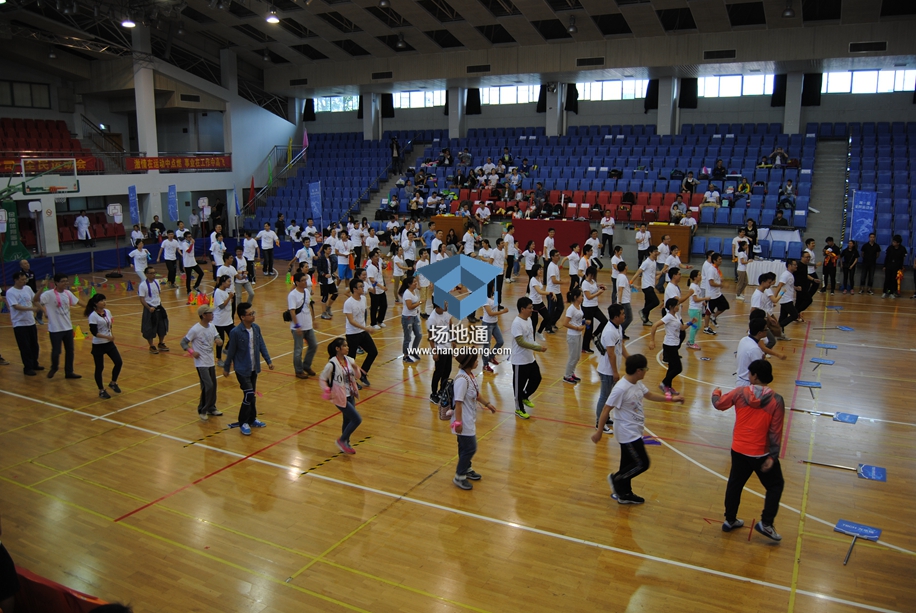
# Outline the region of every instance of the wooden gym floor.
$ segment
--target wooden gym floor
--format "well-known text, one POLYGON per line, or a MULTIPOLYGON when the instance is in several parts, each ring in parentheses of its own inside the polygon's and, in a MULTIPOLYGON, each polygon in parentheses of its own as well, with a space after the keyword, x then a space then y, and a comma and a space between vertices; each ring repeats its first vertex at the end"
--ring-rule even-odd
MULTIPOLYGON (((860 414, 855 426, 800 412, 787 413, 782 463, 787 483, 776 525, 784 540, 777 545, 749 529, 762 508, 761 487, 752 476, 739 514, 748 527, 727 535, 720 530, 733 415, 710 408, 712 388, 732 389, 735 346, 744 333, 749 303, 735 302, 720 322, 718 337, 699 335, 702 352, 684 350, 685 371, 675 384, 689 399, 684 407, 646 403, 647 431, 662 443, 648 448, 653 466, 633 483, 647 504, 621 507, 611 500, 605 477, 619 462, 619 446, 608 436, 597 447, 590 442, 598 387, 595 356, 583 356, 577 371, 584 381, 573 388, 561 380, 567 349, 562 333, 549 338, 549 352, 538 356, 544 376, 529 422, 512 414, 511 368, 507 362, 482 379, 482 389, 502 410, 479 418, 479 450, 473 465, 484 477, 470 493, 452 486, 456 441, 428 402, 431 358, 406 367, 401 360, 400 308, 389 308, 388 327, 374 334, 380 353, 358 407, 365 421, 355 435, 357 456, 337 454, 340 414, 320 396, 317 382, 294 379, 289 328, 280 320, 289 285, 259 276, 256 292, 257 319, 277 368, 261 375, 259 409, 268 427, 246 438, 226 426, 234 420, 241 395, 234 377, 219 380, 219 406, 226 415, 201 424, 195 413, 198 391, 197 373, 177 342, 197 318, 182 290, 169 299, 171 354, 149 355, 139 334, 140 312, 134 295, 106 289, 125 366, 120 381, 123 393, 110 400, 97 399, 88 340, 76 341, 78 381, 24 377, 7 316, 0 319, 0 349, 11 365, 0 369, 0 503, 4 543, 18 564, 70 587, 114 601, 132 602, 136 612, 469 611, 761 611, 916 611, 916 532, 912 520, 916 499, 916 420, 911 407, 916 391, 912 342, 916 301, 819 294, 804 323, 790 326, 786 362, 775 361, 775 387, 794 408, 860 414), (858 542, 846 567, 842 563, 851 539, 832 530, 840 518, 882 528, 880 543, 858 542), (803 464, 805 460, 848 466, 866 463, 888 468, 887 484, 858 479, 853 472, 803 464), (812 369, 820 341, 837 344, 834 365, 812 369), (795 379, 822 382, 815 400, 795 379)), ((316 320, 320 345, 314 369, 326 363, 326 343, 344 330, 339 300, 333 321, 316 320)), ((500 318, 507 333, 523 283, 505 285, 511 313, 500 318)), ((646 352, 645 331, 638 322, 630 328, 629 352, 646 352)), ((655 388, 665 369, 653 354, 646 383, 655 388)), ((50 363, 46 328, 39 328, 43 365, 50 363)))

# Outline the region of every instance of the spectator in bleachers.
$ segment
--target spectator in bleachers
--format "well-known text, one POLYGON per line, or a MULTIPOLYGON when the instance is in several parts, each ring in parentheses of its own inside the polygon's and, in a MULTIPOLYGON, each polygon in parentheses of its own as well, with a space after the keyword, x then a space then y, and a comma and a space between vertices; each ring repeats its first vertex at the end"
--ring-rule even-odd
POLYGON ((459 155, 459 164, 465 166, 470 166, 473 162, 473 157, 470 153, 468 148, 466 146, 459 155))
MULTIPOLYGON (((762 156, 756 167, 759 168, 772 168, 772 163, 771 165, 768 156, 762 156)), ((755 181, 755 187, 757 184, 755 181)))
POLYGON ((442 150, 438 159, 438 165, 445 167, 451 167, 453 164, 453 159, 449 149, 447 148, 442 150))
POLYGON ((400 203, 398 194, 391 194, 387 205, 388 211, 389 216, 396 216, 399 211, 400 203))
POLYGON ((695 236, 697 232, 698 225, 696 220, 691 214, 687 214, 680 220, 680 225, 687 226, 690 230, 691 236, 695 236))
POLYGON ((787 153, 781 146, 777 146, 775 150, 770 154, 769 153, 768 159, 772 161, 772 165, 775 167, 783 166, 787 163, 789 158, 787 153))
POLYGON ((788 210, 792 210, 795 208, 796 196, 795 190, 791 179, 788 179, 785 184, 779 188, 779 206, 788 210))
POLYGON ((290 223, 285 230, 285 234, 288 240, 292 242, 298 242, 301 231, 301 228, 294 219, 290 221, 290 223))
POLYGON ((499 184, 500 175, 498 173, 496 168, 489 173, 487 177, 487 184, 491 189, 495 187, 499 184))
POLYGON ((863 294, 866 290, 866 280, 867 282, 867 291, 869 295, 874 295, 872 290, 877 260, 881 252, 881 247, 876 242, 876 236, 874 232, 869 234, 868 241, 862 246, 862 271, 860 279, 860 289, 859 294, 863 294))
POLYGON ((502 159, 498 159, 496 167, 495 172, 500 179, 504 178, 508 173, 508 166, 504 163, 502 159))
POLYGON ((515 198, 515 192, 521 187, 522 177, 519 173, 517 168, 513 168, 506 178, 505 182, 508 192, 508 198, 515 198))
POLYGON ((447 232, 445 242, 447 251, 451 257, 458 254, 460 249, 459 246, 460 241, 458 235, 455 230, 450 228, 447 232))
POLYGON ((189 223, 191 226, 191 230, 193 238, 198 238, 200 234, 200 218, 197 213, 197 209, 192 209, 191 215, 189 217, 189 223))
POLYGON ((883 289, 882 298, 900 298, 900 287, 903 277, 898 280, 898 272, 902 272, 904 268, 904 263, 907 253, 907 249, 902 246, 902 238, 899 234, 895 234, 892 239, 892 243, 886 250, 884 267, 885 277, 883 289))
POLYGON ((158 215, 154 215, 154 219, 149 228, 150 238, 159 241, 166 233, 166 229, 164 224, 160 220, 158 215))
MULTIPOLYGON (((275 229, 275 233, 279 236, 285 235, 286 224, 285 219, 283 213, 278 213, 278 215, 274 225, 275 229)), ((221 224, 214 219, 217 229, 221 231, 221 224)))
POLYGON ((533 195, 533 203, 542 206, 547 202, 548 196, 548 192, 544 188, 543 182, 536 182, 536 188, 533 195))
POLYGON ((723 159, 718 159, 711 173, 711 178, 718 181, 724 181, 728 173, 727 169, 724 165, 723 159))
POLYGON ((778 209, 772 224, 773 227, 788 227, 788 220, 784 219, 784 214, 782 209, 778 209))
POLYGON ((752 187, 748 181, 746 177, 742 177, 741 181, 738 186, 737 191, 738 194, 747 197, 750 195, 752 187))
POLYGON ((527 158, 524 158, 518 168, 519 172, 526 178, 530 173, 532 168, 527 158))
POLYGON ((500 162, 504 164, 507 167, 511 166, 514 162, 514 159, 508 147, 504 147, 502 155, 500 157, 500 162))
POLYGON ((415 194, 417 190, 411 178, 407 180, 403 188, 409 199, 412 199, 415 194))
POLYGON ((479 207, 475 215, 475 217, 481 226, 488 224, 490 219, 491 213, 489 206, 490 202, 486 201, 479 207))
POLYGON ((707 190, 704 194, 704 201, 702 206, 710 206, 719 207, 721 204, 721 196, 715 184, 710 183, 707 190))
POLYGON ((850 293, 854 293, 855 275, 856 266, 859 260, 859 252, 855 240, 849 240, 845 249, 841 252, 840 256, 843 275, 841 289, 843 294, 850 293))
POLYGON ((633 192, 629 190, 622 195, 621 203, 625 205, 635 205, 636 201, 636 196, 633 192))
POLYGON ((694 174, 692 171, 688 171, 681 184, 681 192, 688 194, 694 194, 698 188, 699 182, 694 178, 694 174))
POLYGON ((135 243, 139 240, 141 241, 145 239, 145 236, 141 229, 139 224, 134 224, 131 234, 131 243, 135 243))
POLYGON ((487 186, 488 180, 488 176, 481 167, 476 170, 475 180, 476 178, 476 188, 483 188, 487 186))
POLYGON ((683 196, 679 193, 672 205, 670 212, 671 223, 680 224, 686 212, 687 208, 683 200, 683 196))
POLYGON ((439 195, 437 191, 432 191, 429 197, 426 202, 425 214, 427 217, 431 217, 436 214, 439 210, 440 205, 443 200, 439 195))
POLYGON ((401 149, 396 136, 392 136, 389 145, 391 152, 391 163, 392 173, 399 174, 402 172, 403 164, 401 149))
POLYGON ((414 194, 409 203, 408 208, 410 212, 411 218, 413 220, 419 219, 423 215, 425 208, 425 201, 421 193, 417 190, 414 194))
POLYGON ((179 221, 175 233, 177 239, 181 240, 187 235, 191 235, 192 233, 186 229, 183 221, 179 221))
POLYGON ((488 156, 486 163, 481 167, 484 173, 488 175, 496 168, 496 164, 494 164, 492 158, 488 156))

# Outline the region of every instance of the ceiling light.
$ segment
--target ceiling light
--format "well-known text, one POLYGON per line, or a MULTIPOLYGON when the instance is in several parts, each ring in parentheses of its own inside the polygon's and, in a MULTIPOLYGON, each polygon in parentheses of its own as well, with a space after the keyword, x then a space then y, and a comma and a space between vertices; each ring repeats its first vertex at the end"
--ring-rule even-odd
POLYGON ((385 9, 390 8, 390 0, 379 0, 378 7, 381 8, 385 9))
POLYGON ((263 55, 263 60, 266 62, 270 62, 271 60, 269 53, 269 52, 266 48, 263 55))
POLYGON ((123 20, 121 24, 123 28, 133 28, 137 25, 136 24, 131 18, 129 13, 123 20))
POLYGON ((575 16, 570 16, 569 19, 569 24, 568 29, 567 29, 570 34, 576 34, 578 31, 576 24, 575 16))
POLYGON ((398 37, 398 40, 395 46, 396 46, 397 49, 406 49, 407 45, 404 39, 404 36, 402 32, 398 37))
POLYGON ((795 18, 795 12, 792 6, 792 0, 787 0, 786 7, 782 14, 782 18, 788 19, 795 18))
POLYGON ((6 0, 0 0, 0 5, 5 4, 6 2, 6 0))
POLYGON ((268 14, 266 18, 267 23, 276 24, 280 22, 280 20, 278 17, 276 9, 271 4, 268 14))
POLYGON ((208 5, 209 8, 212 9, 216 8, 217 2, 217 0, 210 0, 209 4, 208 5))
POLYGON ((183 35, 185 32, 183 26, 183 22, 179 22, 178 27, 177 34, 179 35, 183 35))
POLYGON ((57 58, 56 54, 53 50, 51 51, 50 51, 48 56, 50 60, 51 59, 55 59, 57 58))

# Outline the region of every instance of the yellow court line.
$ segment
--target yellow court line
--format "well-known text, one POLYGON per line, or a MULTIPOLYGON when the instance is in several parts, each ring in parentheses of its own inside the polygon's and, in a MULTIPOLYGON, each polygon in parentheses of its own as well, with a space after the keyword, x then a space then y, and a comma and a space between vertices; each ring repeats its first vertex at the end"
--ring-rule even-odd
POLYGON ((367 526, 379 516, 376 514, 365 521, 349 533, 315 557, 304 566, 291 575, 286 581, 289 582, 296 578, 317 563, 367 526))
MULTIPOLYGON (((810 482, 811 464, 806 464, 805 478, 804 485, 802 503, 799 518, 798 530, 790 589, 790 593, 788 609, 788 613, 793 613, 794 609, 797 590, 800 560, 806 513, 810 482)), ((816 424, 814 420, 809 440, 808 461, 811 461, 813 454, 813 445, 815 436, 816 424)))

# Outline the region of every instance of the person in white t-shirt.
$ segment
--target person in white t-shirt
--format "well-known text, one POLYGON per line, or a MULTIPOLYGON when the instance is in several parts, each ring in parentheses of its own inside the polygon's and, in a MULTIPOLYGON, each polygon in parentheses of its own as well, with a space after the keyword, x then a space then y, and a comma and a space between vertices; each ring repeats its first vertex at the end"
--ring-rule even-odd
POLYGON ((142 239, 137 239, 135 243, 135 249, 130 252, 128 256, 132 261, 135 272, 138 276, 140 282, 145 281, 145 269, 149 266, 150 258, 150 252, 144 247, 144 243, 142 239))
POLYGON ((259 232, 255 238, 260 241, 260 249, 262 260, 262 270, 266 276, 271 276, 275 274, 273 267, 273 250, 275 246, 279 246, 279 239, 276 233, 272 230, 269 223, 265 223, 263 230, 259 232))
POLYGON ((564 305, 560 283, 560 253, 555 249, 549 253, 549 263, 547 267, 545 288, 548 293, 548 312, 550 316, 550 320, 544 327, 548 333, 555 333, 557 329, 556 325, 559 321, 563 313, 563 309, 564 305))
POLYGON ((611 209, 607 209, 600 222, 602 238, 602 249, 600 255, 604 255, 606 249, 609 256, 614 254, 614 233, 616 224, 611 209))
POLYGON ((538 273, 541 269, 541 264, 535 263, 532 267, 530 272, 532 273, 529 280, 527 296, 532 300, 533 310, 531 318, 533 327, 536 331, 536 339, 542 342, 546 342, 543 332, 550 322, 550 315, 547 306, 544 302, 544 298, 548 297, 548 293, 544 287, 544 285, 538 277, 538 273), (540 325, 538 325, 539 317, 542 318, 540 325))
POLYGON ((45 367, 38 365, 39 347, 35 314, 41 312, 38 297, 28 284, 29 278, 29 272, 21 270, 13 274, 14 287, 8 289, 5 295, 10 312, 10 318, 15 338, 19 349, 25 375, 34 376, 45 367))
POLYGON ((697 231, 697 220, 688 212, 680 221, 679 225, 684 226, 689 228, 691 236, 695 235, 697 231))
MULTIPOLYGON (((706 306, 709 300, 702 286, 701 271, 695 269, 690 272, 689 279, 688 294, 687 298, 688 302, 688 318, 692 323, 694 320, 707 322, 708 318, 706 306)), ((687 349, 700 350, 701 348, 695 341, 696 335, 700 324, 692 325, 688 332, 687 343, 687 349)))
POLYGON ((501 271, 509 271, 509 272, 497 274, 495 281, 495 295, 497 302, 500 307, 504 296, 503 287, 506 275, 511 274, 511 267, 507 267, 507 255, 508 245, 503 238, 496 238, 495 248, 490 250, 490 263, 501 271))
POLYGON ((179 241, 175 239, 174 231, 170 229, 166 234, 167 238, 161 242, 159 252, 157 258, 157 262, 165 260, 168 272, 168 288, 177 288, 176 279, 178 256, 180 245, 179 241))
POLYGON ((350 260, 351 252, 354 246, 353 241, 350 240, 349 235, 346 231, 338 232, 338 237, 334 244, 334 249, 333 253, 337 256, 337 281, 338 287, 342 281, 346 285, 349 279, 353 279, 353 271, 350 267, 350 260))
POLYGON ((430 296, 431 283, 429 279, 422 275, 421 270, 430 264, 429 251, 425 248, 421 248, 419 252, 419 258, 415 265, 415 273, 419 281, 420 317, 425 320, 430 318, 426 311, 426 306, 430 296))
POLYGON ((235 283, 236 307, 241 300, 241 295, 244 290, 246 297, 244 301, 249 303, 253 302, 254 292, 251 284, 248 278, 248 264, 244 256, 244 248, 241 244, 236 246, 236 254, 233 261, 236 269, 235 283))
POLYGON ((138 285, 138 298, 143 308, 143 312, 141 324, 141 334, 147 341, 149 345, 149 352, 153 354, 171 351, 165 343, 165 338, 169 329, 169 322, 167 313, 161 303, 161 288, 155 277, 155 269, 148 267, 145 272, 146 280, 138 285), (154 345, 154 339, 158 336, 158 345, 154 345))
POLYGON ((110 311, 106 309, 106 296, 98 293, 91 297, 84 311, 84 315, 88 317, 89 330, 92 336, 91 350, 95 367, 94 376, 99 392, 99 397, 105 399, 111 398, 104 385, 102 376, 104 365, 104 357, 108 356, 114 365, 108 387, 117 393, 121 391, 117 382, 123 363, 121 356, 114 342, 114 337, 112 329, 112 316, 110 311))
POLYGON ((575 375, 575 368, 581 356, 582 348, 582 335, 586 328, 584 320, 584 314, 581 307, 584 296, 581 289, 577 287, 570 290, 567 294, 567 300, 568 304, 562 324, 567 330, 567 336, 568 358, 563 381, 574 385, 582 380, 575 375))
POLYGON ((774 294, 779 297, 780 312, 778 323, 784 331, 788 325, 799 318, 798 312, 795 306, 797 292, 801 291, 801 287, 795 285, 795 278, 794 274, 799 266, 798 260, 794 259, 789 259, 786 263, 786 270, 781 273, 778 285, 772 290, 774 294))
POLYGON ((500 364, 494 356, 495 356, 504 345, 504 340, 498 324, 498 319, 500 315, 507 313, 509 310, 497 304, 494 295, 494 288, 488 287, 488 297, 483 309, 483 313, 482 322, 486 329, 487 335, 486 341, 484 345, 483 360, 483 367, 482 372, 487 373, 494 374, 495 370, 491 366, 500 364), (491 341, 495 339, 495 346, 491 347, 491 341))
POLYGON ((620 244, 613 247, 613 254, 611 258, 612 290, 612 300, 611 304, 617 304, 618 296, 617 288, 618 270, 618 264, 623 261, 623 248, 620 244))
MULTIPOLYGON (((506 269, 505 276, 505 283, 514 283, 513 275, 516 263, 516 259, 518 255, 518 249, 515 237, 515 225, 509 224, 506 228, 505 241, 506 245, 505 254, 506 269)), ((499 295, 501 301, 502 295, 500 290, 499 295)))
POLYGON ((52 378, 58 370, 62 345, 65 353, 65 374, 67 379, 80 379, 80 375, 74 373, 74 347, 73 343, 74 335, 70 312, 72 306, 83 305, 69 289, 70 284, 68 275, 57 273, 53 278, 53 288, 41 294, 40 301, 47 320, 51 346, 51 366, 46 377, 52 378))
MULTIPOLYGON (((470 481, 480 480, 481 476, 472 469, 471 463, 477 449, 476 426, 478 404, 495 414, 496 408, 492 403, 480 397, 480 389, 473 374, 478 362, 477 354, 468 351, 455 356, 460 370, 453 382, 455 407, 451 415, 451 429, 457 435, 458 447, 458 461, 453 482, 456 486, 464 490, 472 490, 473 486, 470 481)), ((448 356, 440 356, 439 360, 448 358, 448 356)))
POLYGON ((215 239, 210 246, 212 269, 214 281, 216 281, 218 276, 218 270, 224 263, 224 254, 228 251, 223 239, 223 235, 221 232, 216 234, 215 239))
POLYGON ((422 337, 419 314, 420 301, 418 287, 419 281, 416 276, 410 275, 405 278, 401 284, 399 291, 403 303, 401 319, 403 333, 402 352, 402 361, 408 364, 419 361, 418 347, 422 337))
POLYGON ((753 292, 751 298, 751 310, 748 319, 764 319, 767 323, 767 346, 771 348, 775 346, 777 339, 786 341, 790 340, 785 335, 774 314, 775 307, 780 298, 774 294, 772 288, 777 278, 774 272, 765 272, 758 276, 758 286, 753 292))
POLYGON ((635 234, 635 239, 637 247, 638 259, 638 265, 641 266, 644 260, 648 255, 648 251, 651 239, 651 234, 647 229, 646 224, 642 223, 639 227, 639 229, 635 234))
POLYGON ((740 301, 745 301, 743 293, 747 286, 748 282, 747 274, 748 258, 748 243, 740 243, 737 247, 738 250, 736 256, 737 261, 736 265, 737 271, 736 299, 740 301))
POLYGON ((631 285, 629 277, 627 276, 628 268, 626 262, 622 260, 617 265, 618 274, 615 287, 615 292, 617 295, 617 304, 619 304, 624 308, 625 318, 621 328, 623 336, 623 340, 630 340, 625 331, 633 320, 631 301, 631 285))
POLYGON ((570 246, 570 254, 565 258, 568 265, 568 270, 570 279, 569 290, 571 290, 578 286, 581 279, 579 275, 579 266, 582 256, 581 246, 577 243, 572 243, 570 246))
MULTIPOLYGON (((624 305, 615 304, 608 307, 609 322, 602 332, 600 341, 606 351, 600 356, 597 371, 601 382, 598 401, 595 408, 596 420, 595 429, 599 428, 599 419, 609 396, 615 384, 620 379, 619 364, 619 359, 626 359, 629 355, 623 340, 623 331, 621 327, 625 319, 624 305)), ((602 428, 605 434, 612 434, 613 419, 608 418, 602 428)))
POLYGON ((179 251, 185 271, 187 293, 190 294, 192 290, 191 282, 193 277, 193 273, 197 273, 197 277, 193 287, 194 291, 198 291, 204 276, 204 274, 196 259, 195 248, 195 240, 187 233, 179 244, 179 251))
MULTIPOLYGON (((214 290, 212 300, 213 318, 212 322, 217 331, 221 341, 225 341, 234 326, 234 284, 232 275, 222 273, 226 272, 225 267, 221 267, 221 272, 217 279, 217 285, 214 290)), ((216 351, 216 366, 223 367, 221 344, 216 351)), ((233 266, 232 271, 236 271, 233 266)))
POLYGON ((655 350, 655 334, 660 327, 664 327, 665 331, 662 348, 663 360, 667 367, 667 374, 659 386, 664 394, 673 396, 679 394, 673 387, 674 380, 683 370, 682 361, 678 351, 681 341, 681 334, 691 327, 691 324, 698 325, 698 321, 683 322, 680 316, 678 306, 679 298, 671 298, 665 304, 666 315, 656 322, 650 331, 648 345, 650 350, 655 350))
POLYGON ((213 347, 215 342, 218 348, 222 347, 223 341, 218 335, 216 328, 212 323, 214 319, 214 309, 208 305, 203 305, 198 308, 199 323, 193 325, 180 342, 182 349, 188 352, 193 359, 200 380, 201 394, 197 410, 200 421, 208 421, 210 416, 221 416, 222 412, 216 408, 217 394, 217 383, 213 347))
POLYGON ((662 240, 657 246, 659 254, 656 260, 656 266, 660 274, 657 279, 655 287, 657 292, 663 292, 665 284, 668 278, 667 272, 669 267, 668 262, 671 252, 671 236, 666 234, 662 236, 662 240))
POLYGON ((317 341, 313 327, 312 311, 310 307, 311 293, 309 286, 311 282, 308 273, 298 272, 293 277, 294 287, 289 293, 287 299, 291 333, 294 341, 293 358, 293 364, 296 377, 300 379, 305 379, 316 374, 312 367, 313 360, 317 349, 317 341), (308 346, 303 360, 303 341, 308 346))
MULTIPOLYGON (((684 402, 684 396, 671 394, 662 395, 650 392, 642 382, 648 371, 648 361, 643 354, 634 354, 625 359, 625 376, 613 387, 597 423, 605 423, 610 417, 613 409, 614 436, 621 448, 621 459, 618 471, 608 475, 607 479, 613 494, 619 504, 643 504, 645 499, 633 493, 631 480, 649 469, 649 460, 643 439, 644 419, 643 398, 656 402, 684 402)), ((590 440, 597 444, 602 438, 603 430, 597 428, 590 440)))
POLYGON ((144 234, 141 230, 139 224, 134 224, 131 234, 131 242, 135 244, 138 240, 141 241, 146 238, 144 234))
POLYGON ((256 283, 256 276, 254 263, 260 256, 259 241, 252 237, 251 231, 245 230, 242 244, 243 248, 243 256, 246 261, 246 269, 248 273, 248 279, 252 284, 256 283))
POLYGON ((76 219, 74 225, 77 229, 77 239, 83 242, 83 247, 88 247, 93 246, 94 242, 90 232, 91 221, 86 214, 85 210, 80 212, 79 216, 76 219))
MULTIPOLYGON (((741 227, 738 231, 738 235, 732 240, 731 249, 732 260, 735 264, 735 281, 738 283, 741 269, 740 264, 739 253, 741 244, 745 246, 744 252, 746 259, 749 252, 750 244, 750 240, 746 235, 746 227, 741 227)), ((736 290, 736 294, 740 296, 743 292, 736 290)), ((746 264, 743 270, 746 270, 746 264)), ((745 287, 746 285, 746 277, 745 279, 745 287)))
POLYGON ((370 326, 377 330, 383 327, 387 327, 384 321, 387 313, 388 304, 387 297, 387 287, 384 280, 384 265, 381 260, 381 255, 377 247, 370 251, 368 264, 366 269, 370 307, 370 326))
POLYGON ((295 220, 291 220, 290 224, 286 227, 285 234, 287 238, 290 242, 298 242, 300 239, 301 227, 297 224, 295 220))
POLYGON ((376 346, 371 336, 374 329, 367 325, 366 316, 367 307, 366 303, 364 282, 358 278, 350 280, 349 287, 351 295, 344 303, 343 312, 346 318, 345 331, 348 348, 348 356, 355 360, 359 348, 363 349, 366 357, 361 367, 362 371, 360 382, 364 387, 369 387, 370 383, 367 376, 378 353, 376 346))
POLYGON ((197 209, 194 209, 193 208, 188 221, 191 227, 192 237, 194 238, 198 238, 200 234, 200 218, 197 213, 197 209))
MULTIPOLYGON (((720 254, 713 252, 709 252, 707 259, 703 266, 702 272, 703 288, 705 292, 705 296, 709 298, 708 307, 710 312, 709 317, 713 325, 717 325, 717 317, 730 308, 729 304, 722 292, 722 285, 723 277, 720 268, 722 258, 720 254)), ((716 331, 707 324, 703 331, 707 334, 716 335, 716 331)))
POLYGON ((438 405, 451 376, 452 368, 452 359, 457 345, 451 333, 452 327, 452 318, 447 309, 447 300, 445 305, 433 304, 433 312, 427 321, 428 338, 434 363, 434 370, 431 380, 431 392, 429 399, 431 403, 438 405))
POLYGON ((767 329, 765 320, 759 318, 749 321, 748 335, 739 341, 736 353, 737 366, 736 373, 736 387, 742 387, 750 385, 750 380, 748 374, 748 368, 751 363, 759 359, 764 359, 764 355, 770 355, 784 361, 787 356, 768 348, 766 343, 767 329))
POLYGON ((644 327, 653 325, 649 319, 651 311, 657 307, 660 302, 655 289, 656 282, 661 273, 658 269, 656 264, 658 256, 658 249, 654 246, 650 246, 647 250, 647 257, 642 263, 630 282, 635 285, 637 278, 641 278, 641 284, 640 286, 645 297, 645 304, 640 313, 644 327))
MULTIPOLYGON (((583 254, 587 248, 591 247, 591 255, 589 261, 589 265, 594 265, 599 269, 603 269, 603 263, 599 258, 603 248, 603 246, 598 237, 599 234, 597 229, 595 229, 590 231, 590 237, 585 241, 585 245, 583 247, 583 254)), ((580 263, 580 270, 584 270, 581 261, 580 263)))
POLYGON ((518 315, 513 321, 510 334, 511 338, 511 355, 510 360, 513 370, 513 388, 516 404, 515 414, 522 419, 531 418, 525 407, 534 408, 534 403, 529 399, 536 391, 541 381, 541 375, 539 365, 535 358, 535 352, 545 352, 546 348, 536 343, 534 337, 534 330, 531 317, 533 311, 532 300, 525 295, 517 300, 517 307, 518 315))

